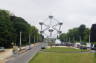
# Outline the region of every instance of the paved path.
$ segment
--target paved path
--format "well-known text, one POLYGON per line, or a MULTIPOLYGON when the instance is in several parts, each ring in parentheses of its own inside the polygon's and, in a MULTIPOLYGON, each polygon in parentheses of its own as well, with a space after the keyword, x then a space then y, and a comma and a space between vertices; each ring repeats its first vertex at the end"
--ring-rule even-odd
POLYGON ((2 52, 0 52, 0 59, 5 59, 5 58, 10 56, 11 54, 12 56, 12 49, 6 49, 2 52))
POLYGON ((40 51, 41 47, 42 47, 42 43, 40 44, 38 44, 38 45, 34 47, 30 50, 22 54, 18 55, 16 55, 16 56, 11 58, 6 61, 6 63, 28 63, 31 58, 34 57, 37 52, 40 51))
POLYGON ((1 52, 0 50, 0 63, 5 63, 5 59, 11 56, 12 54, 12 49, 5 49, 5 50, 1 52))

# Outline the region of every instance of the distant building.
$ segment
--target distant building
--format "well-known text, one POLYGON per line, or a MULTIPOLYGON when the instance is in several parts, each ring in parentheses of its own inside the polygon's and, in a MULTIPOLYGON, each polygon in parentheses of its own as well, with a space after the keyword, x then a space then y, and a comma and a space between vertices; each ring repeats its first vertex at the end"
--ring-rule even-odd
POLYGON ((61 44, 61 41, 58 39, 56 39, 55 42, 55 44, 61 44))
POLYGON ((86 43, 86 47, 88 48, 92 47, 91 43, 86 43))
POLYGON ((75 47, 79 48, 81 45, 80 43, 75 43, 74 46, 75 47))

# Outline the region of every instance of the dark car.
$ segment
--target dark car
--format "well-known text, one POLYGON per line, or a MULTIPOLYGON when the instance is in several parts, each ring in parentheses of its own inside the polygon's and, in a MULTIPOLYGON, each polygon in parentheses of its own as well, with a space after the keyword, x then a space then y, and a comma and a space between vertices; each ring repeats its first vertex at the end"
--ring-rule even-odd
POLYGON ((84 46, 80 46, 80 49, 86 49, 88 48, 84 46))
POLYGON ((94 48, 91 48, 91 50, 96 50, 96 47, 92 47, 94 48))

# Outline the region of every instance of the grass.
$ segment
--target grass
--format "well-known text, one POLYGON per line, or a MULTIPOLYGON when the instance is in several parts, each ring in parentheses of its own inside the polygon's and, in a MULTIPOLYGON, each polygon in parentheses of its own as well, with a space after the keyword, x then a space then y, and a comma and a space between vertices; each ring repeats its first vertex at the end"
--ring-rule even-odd
POLYGON ((51 47, 53 48, 49 48, 42 51, 54 52, 79 52, 83 51, 87 51, 89 50, 84 50, 78 49, 67 47, 51 47))
MULTIPOLYGON (((94 53, 59 53, 51 52, 53 53, 47 52, 40 52, 28 63, 95 63, 94 60, 94 53)), ((45 51, 60 51, 58 52, 67 51, 79 51, 79 49, 65 48, 61 48, 55 47, 57 48, 52 48, 44 50, 45 51)))

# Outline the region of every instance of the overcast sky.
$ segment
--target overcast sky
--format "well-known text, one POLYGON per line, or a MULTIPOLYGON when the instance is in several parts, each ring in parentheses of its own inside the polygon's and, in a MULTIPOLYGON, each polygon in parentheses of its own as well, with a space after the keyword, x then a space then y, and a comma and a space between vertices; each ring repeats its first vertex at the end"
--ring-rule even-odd
POLYGON ((41 21, 45 19, 50 15, 52 15, 57 19, 63 22, 63 32, 65 32, 69 29, 74 27, 78 27, 81 24, 86 24, 87 27, 92 27, 90 26, 94 23, 96 23, 96 0, 0 0, 0 8, 3 9, 9 10, 9 11, 13 13, 17 16, 21 16, 22 17, 31 24, 34 25, 35 25, 39 28, 41 27, 38 25, 39 21, 41 21))

